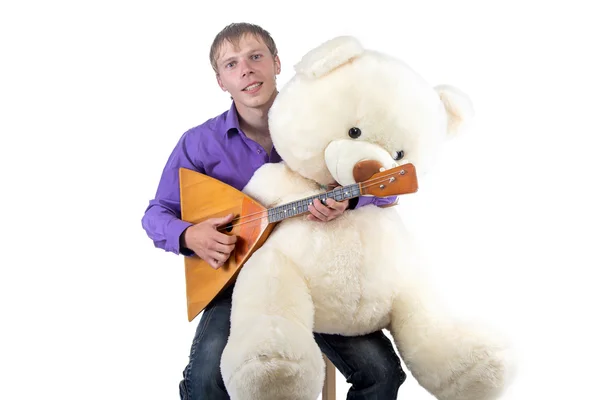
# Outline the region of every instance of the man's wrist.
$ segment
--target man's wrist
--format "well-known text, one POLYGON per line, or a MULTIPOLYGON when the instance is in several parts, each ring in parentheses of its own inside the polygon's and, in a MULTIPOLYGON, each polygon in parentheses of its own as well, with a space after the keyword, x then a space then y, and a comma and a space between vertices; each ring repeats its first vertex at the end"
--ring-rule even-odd
POLYGON ((181 233, 179 238, 179 242, 180 248, 185 248, 186 246, 186 233, 189 227, 186 227, 181 233))
POLYGON ((184 255, 193 255, 194 253, 192 250, 187 247, 186 235, 189 228, 189 226, 184 229, 180 235, 179 240, 179 252, 184 255))

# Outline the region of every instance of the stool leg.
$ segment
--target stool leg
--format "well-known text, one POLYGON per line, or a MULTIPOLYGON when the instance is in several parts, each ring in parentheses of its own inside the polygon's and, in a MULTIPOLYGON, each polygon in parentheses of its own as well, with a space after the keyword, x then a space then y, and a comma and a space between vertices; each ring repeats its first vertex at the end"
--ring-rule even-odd
POLYGON ((327 357, 323 355, 325 362, 325 380, 323 389, 322 394, 322 400, 336 400, 336 371, 335 367, 327 357))

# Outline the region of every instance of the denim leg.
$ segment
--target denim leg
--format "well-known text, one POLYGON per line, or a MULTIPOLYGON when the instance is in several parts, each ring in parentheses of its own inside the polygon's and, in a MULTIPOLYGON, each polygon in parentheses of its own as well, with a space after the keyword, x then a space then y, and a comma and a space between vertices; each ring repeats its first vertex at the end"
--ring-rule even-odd
POLYGON ((406 375, 402 368, 399 358, 391 342, 381 330, 364 336, 351 337, 315 333, 315 339, 323 352, 346 378, 348 383, 352 385, 347 395, 347 400, 396 400, 399 386, 406 380, 406 375))
POLYGON ((220 400, 229 400, 220 371, 220 364, 221 356, 228 339, 230 328, 230 321, 232 286, 215 298, 204 311, 198 324, 191 348, 188 365, 184 368, 183 379, 179 385, 181 400, 189 400, 209 399, 220 400))

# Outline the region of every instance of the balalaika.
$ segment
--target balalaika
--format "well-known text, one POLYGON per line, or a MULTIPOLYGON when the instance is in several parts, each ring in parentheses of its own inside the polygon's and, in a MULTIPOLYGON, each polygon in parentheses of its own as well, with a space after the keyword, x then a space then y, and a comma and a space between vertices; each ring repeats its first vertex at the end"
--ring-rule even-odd
POLYGON ((415 166, 411 164, 405 164, 375 174, 370 178, 362 182, 334 189, 330 191, 271 208, 266 208, 244 193, 224 183, 206 175, 184 168, 179 169, 181 212, 183 220, 196 224, 210 218, 218 218, 231 214, 235 216, 231 223, 218 229, 225 233, 238 236, 235 248, 227 261, 219 269, 214 269, 206 262, 197 256, 188 256, 184 257, 188 320, 192 321, 220 292, 233 283, 241 267, 252 254, 261 247, 277 223, 285 219, 308 213, 308 205, 316 199, 323 201, 328 198, 340 201, 365 195, 370 196, 385 197, 417 192, 418 188, 415 166))

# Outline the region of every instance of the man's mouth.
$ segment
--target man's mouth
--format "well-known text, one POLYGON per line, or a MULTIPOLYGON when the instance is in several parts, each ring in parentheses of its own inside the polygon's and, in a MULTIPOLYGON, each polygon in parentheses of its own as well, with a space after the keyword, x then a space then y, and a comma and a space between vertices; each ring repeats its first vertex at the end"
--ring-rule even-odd
POLYGON ((254 83, 244 88, 243 91, 251 91, 258 88, 258 87, 262 86, 262 82, 256 82, 258 83, 254 83))

